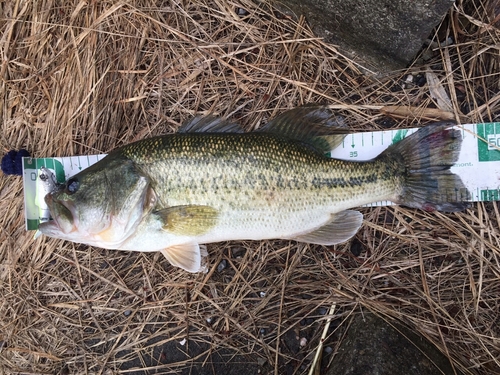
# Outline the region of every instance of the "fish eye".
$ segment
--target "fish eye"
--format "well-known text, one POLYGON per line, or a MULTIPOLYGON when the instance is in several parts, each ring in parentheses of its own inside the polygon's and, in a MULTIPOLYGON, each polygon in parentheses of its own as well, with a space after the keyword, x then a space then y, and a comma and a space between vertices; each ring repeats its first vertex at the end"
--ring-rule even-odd
POLYGON ((72 194, 76 193, 78 190, 80 185, 78 179, 73 177, 69 179, 68 180, 66 183, 66 192, 71 195, 72 194))

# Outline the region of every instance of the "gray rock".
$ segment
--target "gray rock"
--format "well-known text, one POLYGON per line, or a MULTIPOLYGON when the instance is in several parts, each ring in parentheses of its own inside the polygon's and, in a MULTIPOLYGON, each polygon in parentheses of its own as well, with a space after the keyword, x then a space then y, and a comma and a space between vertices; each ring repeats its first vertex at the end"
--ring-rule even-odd
POLYGON ((397 1, 391 0, 274 0, 274 5, 285 14, 304 15, 318 36, 324 37, 326 41, 340 46, 342 51, 354 59, 358 58, 359 62, 377 73, 381 73, 403 68, 413 59, 434 27, 438 25, 454 2, 453 0, 401 0, 397 1))
POLYGON ((413 375, 446 375, 461 374, 457 368, 455 373, 448 359, 431 343, 406 327, 399 324, 389 324, 384 320, 369 312, 358 314, 354 317, 346 335, 339 348, 326 375, 336 375, 340 374, 347 375, 369 374, 380 375, 398 374, 413 375))

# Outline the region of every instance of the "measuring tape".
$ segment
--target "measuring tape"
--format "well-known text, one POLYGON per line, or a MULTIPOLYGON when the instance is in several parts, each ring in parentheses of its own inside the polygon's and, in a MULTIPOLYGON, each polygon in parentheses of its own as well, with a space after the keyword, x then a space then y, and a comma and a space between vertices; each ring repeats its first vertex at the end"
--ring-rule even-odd
MULTIPOLYGON (((464 184, 471 194, 471 201, 500 201, 500 123, 485 123, 460 125, 454 127, 462 131, 463 140, 460 154, 451 171, 461 177, 464 184)), ((49 219, 49 211, 44 201, 44 196, 51 191, 54 183, 63 183, 70 177, 105 157, 105 154, 97 155, 51 158, 23 158, 23 175, 26 227, 27 230, 37 230, 39 223, 49 219), (50 172, 54 175, 46 179, 50 172)), ((368 132, 348 134, 341 145, 329 153, 332 158, 356 161, 361 161, 373 159, 392 144, 397 142, 418 130, 418 128, 408 129, 368 132)), ((374 202, 367 206, 384 206, 394 204, 390 201, 374 202)))

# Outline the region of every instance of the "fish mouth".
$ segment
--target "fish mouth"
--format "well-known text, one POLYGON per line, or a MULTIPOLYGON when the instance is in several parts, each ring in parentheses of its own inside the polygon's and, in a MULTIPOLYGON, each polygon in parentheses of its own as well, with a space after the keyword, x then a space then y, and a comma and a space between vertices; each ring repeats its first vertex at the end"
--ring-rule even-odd
POLYGON ((76 228, 72 206, 70 202, 66 202, 55 199, 51 193, 46 195, 44 199, 49 209, 51 220, 39 224, 39 230, 44 234, 51 236, 55 236, 62 233, 67 234, 74 231, 76 228))

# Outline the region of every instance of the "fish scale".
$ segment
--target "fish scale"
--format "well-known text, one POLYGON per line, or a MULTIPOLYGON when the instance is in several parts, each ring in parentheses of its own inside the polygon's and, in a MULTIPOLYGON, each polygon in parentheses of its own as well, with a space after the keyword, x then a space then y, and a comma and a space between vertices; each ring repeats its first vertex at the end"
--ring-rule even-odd
MULTIPOLYGON (((177 134, 160 137, 123 147, 120 152, 135 163, 150 178, 163 207, 192 204, 201 204, 222 207, 230 205, 232 209, 272 208, 278 204, 281 210, 295 211, 299 207, 306 210, 308 206, 326 205, 333 208, 336 202, 350 201, 353 205, 361 205, 377 199, 389 199, 395 190, 396 180, 383 179, 389 173, 384 162, 355 163, 328 158, 306 145, 268 133, 223 134, 215 133, 211 134, 195 133, 191 134, 177 134), (271 200, 270 192, 280 190, 271 200)), ((339 205, 340 210, 348 208, 343 205, 339 205)))

